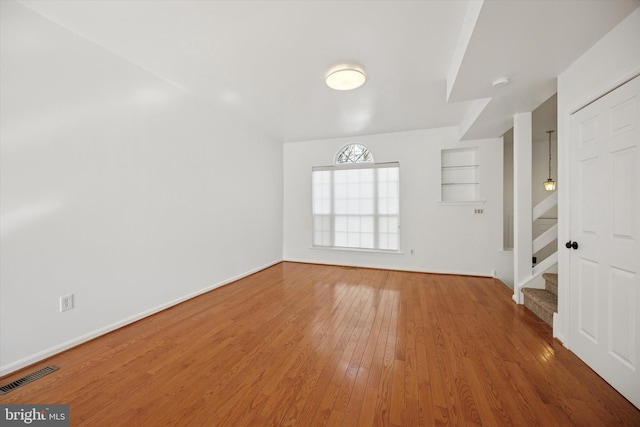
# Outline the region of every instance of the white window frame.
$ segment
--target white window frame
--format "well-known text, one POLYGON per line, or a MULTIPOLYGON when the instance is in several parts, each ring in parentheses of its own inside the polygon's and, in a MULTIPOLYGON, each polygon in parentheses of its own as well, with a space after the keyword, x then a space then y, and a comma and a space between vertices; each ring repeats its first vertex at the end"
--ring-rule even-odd
MULTIPOLYGON (((381 163, 345 163, 332 166, 312 167, 312 248, 399 253, 400 251, 400 201, 399 162, 381 163), (370 215, 373 221, 373 245, 362 244, 363 236, 371 233, 336 231, 336 220, 340 218, 343 222, 345 217, 349 218, 350 214, 336 213, 336 186, 334 180, 335 173, 342 170, 356 170, 360 169, 371 169, 373 173, 373 211, 370 215), (392 190, 392 199, 396 200, 391 209, 392 213, 381 212, 380 188, 379 171, 386 168, 396 168, 398 178, 391 183, 396 185, 392 190), (360 242, 359 246, 343 245, 336 241, 339 233, 347 233, 347 241, 357 233, 360 242), (380 229, 385 221, 387 228, 391 224, 395 229, 393 233, 384 233, 380 229), (323 175, 314 175, 319 172, 330 172, 323 175), (323 193, 323 197, 317 197, 317 192, 323 193), (395 245, 389 245, 389 242, 395 239, 395 245), (386 237, 386 244, 382 241, 386 237), (329 176, 329 182, 326 181, 329 176)), ((361 220, 369 215, 357 214, 353 215, 361 220)))

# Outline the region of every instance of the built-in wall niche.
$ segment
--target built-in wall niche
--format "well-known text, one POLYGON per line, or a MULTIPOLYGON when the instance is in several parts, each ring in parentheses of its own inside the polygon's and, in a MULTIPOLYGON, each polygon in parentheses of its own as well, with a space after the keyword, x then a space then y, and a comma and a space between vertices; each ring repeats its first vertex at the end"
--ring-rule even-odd
POLYGON ((455 203, 470 202, 480 202, 479 185, 479 166, 476 146, 467 148, 449 149, 445 149, 441 151, 441 201, 444 203, 451 202, 455 203))

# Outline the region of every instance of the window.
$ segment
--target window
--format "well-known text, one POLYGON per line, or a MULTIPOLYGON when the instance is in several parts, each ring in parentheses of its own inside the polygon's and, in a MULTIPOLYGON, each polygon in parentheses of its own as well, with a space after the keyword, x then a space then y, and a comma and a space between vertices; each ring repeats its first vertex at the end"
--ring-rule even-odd
POLYGON ((351 248, 381 250, 399 250, 399 163, 373 164, 370 151, 364 146, 353 144, 340 151, 336 157, 337 166, 313 167, 312 174, 313 244, 320 247, 351 248), (340 159, 361 159, 356 161, 350 160, 342 163, 340 159))
POLYGON ((361 144, 349 144, 341 149, 337 154, 335 162, 336 164, 357 163, 373 162, 373 157, 369 149, 365 146, 361 144))

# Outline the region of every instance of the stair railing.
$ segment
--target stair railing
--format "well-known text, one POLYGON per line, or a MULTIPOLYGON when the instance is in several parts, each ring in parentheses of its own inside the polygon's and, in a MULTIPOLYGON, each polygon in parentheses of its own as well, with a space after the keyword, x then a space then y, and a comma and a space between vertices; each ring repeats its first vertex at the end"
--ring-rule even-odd
POLYGON ((532 220, 535 221, 540 218, 547 212, 558 204, 558 198, 557 191, 555 191, 550 194, 533 208, 533 215, 532 220))

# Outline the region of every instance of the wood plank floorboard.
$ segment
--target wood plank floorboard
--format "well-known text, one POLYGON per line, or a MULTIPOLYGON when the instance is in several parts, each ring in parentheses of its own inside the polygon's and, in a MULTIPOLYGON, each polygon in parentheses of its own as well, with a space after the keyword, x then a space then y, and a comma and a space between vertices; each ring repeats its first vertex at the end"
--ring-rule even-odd
POLYGON ((49 364, 60 366, 60 370, 0 397, 0 403, 70 404, 71 426, 391 426, 640 426, 640 412, 552 336, 550 328, 522 306, 512 303, 510 289, 495 279, 328 266, 284 262, 217 289, 2 378, 2 385, 49 364))

